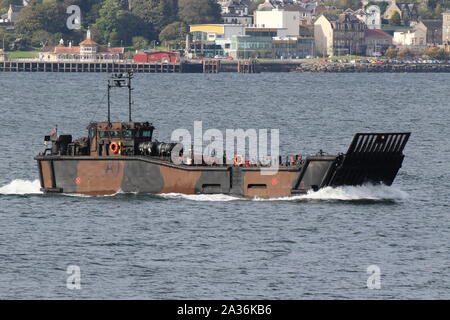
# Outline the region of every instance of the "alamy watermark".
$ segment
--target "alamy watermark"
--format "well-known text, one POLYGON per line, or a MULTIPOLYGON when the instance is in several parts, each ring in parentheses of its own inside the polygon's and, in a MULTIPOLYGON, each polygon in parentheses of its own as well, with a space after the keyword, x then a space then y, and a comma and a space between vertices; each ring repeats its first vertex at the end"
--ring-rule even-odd
POLYGON ((67 7, 66 13, 70 15, 66 21, 66 25, 69 30, 77 30, 81 29, 81 10, 79 6, 75 5, 71 5, 67 7))
POLYGON ((381 289, 381 270, 379 266, 375 265, 371 265, 369 266, 368 266, 366 271, 369 276, 367 280, 367 288, 372 289, 381 289))
POLYGON ((80 290, 81 288, 81 269, 79 266, 75 265, 69 265, 66 270, 66 272, 69 276, 67 277, 66 284, 67 289, 72 290, 80 290))
POLYGON ((173 131, 170 140, 178 143, 171 152, 171 159, 173 163, 190 165, 195 164, 199 165, 204 164, 210 165, 235 164, 237 161, 242 164, 256 165, 261 166, 261 174, 266 175, 272 175, 277 173, 280 164, 279 139, 279 129, 270 129, 270 135, 268 129, 225 129, 225 138, 221 130, 211 128, 203 132, 203 126, 202 121, 194 121, 194 131, 192 136, 188 129, 179 128, 173 131))

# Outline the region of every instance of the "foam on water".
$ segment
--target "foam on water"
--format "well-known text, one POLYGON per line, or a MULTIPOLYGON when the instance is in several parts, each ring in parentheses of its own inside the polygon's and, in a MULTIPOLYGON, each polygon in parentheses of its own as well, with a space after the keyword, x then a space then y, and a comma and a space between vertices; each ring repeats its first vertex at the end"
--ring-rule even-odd
POLYGON ((40 184, 39 180, 30 181, 30 180, 15 179, 11 182, 1 187, 0 188, 0 194, 5 195, 17 195, 38 194, 43 194, 40 190, 40 184))
POLYGON ((326 187, 315 192, 310 190, 307 194, 294 196, 271 198, 256 198, 253 200, 262 201, 296 201, 319 200, 338 200, 345 201, 368 200, 399 200, 408 198, 408 194, 400 189, 391 186, 381 185, 376 185, 366 184, 368 185, 356 186, 345 186, 333 188, 331 187, 326 187))
MULTIPOLYGON (((395 187, 382 185, 369 185, 358 186, 328 187, 321 189, 316 192, 311 191, 303 195, 299 195, 283 197, 263 198, 257 197, 249 199, 230 195, 220 194, 191 194, 171 193, 156 195, 166 199, 182 199, 194 201, 208 201, 221 202, 242 200, 261 201, 296 201, 323 200, 327 201, 332 200, 352 201, 353 200, 399 200, 409 198, 407 193, 395 187)), ((40 190, 40 184, 39 180, 30 181, 26 180, 16 179, 0 188, 0 195, 14 195, 43 194, 40 190)), ((87 195, 75 194, 64 194, 68 196, 83 197, 92 197, 87 195)), ((117 193, 109 195, 108 197, 125 194, 120 189, 117 193)))
POLYGON ((169 193, 165 194, 161 194, 157 196, 159 196, 168 199, 183 199, 195 201, 216 201, 220 202, 224 201, 228 201, 243 200, 243 198, 222 194, 190 194, 172 193, 169 193))
POLYGON ((334 188, 330 187, 323 188, 316 192, 312 191, 306 193, 308 194, 283 197, 262 198, 258 197, 252 198, 245 198, 221 194, 204 195, 200 194, 192 195, 173 193, 159 195, 159 196, 170 199, 183 199, 195 201, 231 201, 240 200, 263 201, 297 201, 320 200, 326 200, 324 201, 335 200, 349 201, 356 200, 399 200, 408 198, 408 194, 400 189, 391 186, 381 185, 365 185, 361 186, 347 186, 334 188))

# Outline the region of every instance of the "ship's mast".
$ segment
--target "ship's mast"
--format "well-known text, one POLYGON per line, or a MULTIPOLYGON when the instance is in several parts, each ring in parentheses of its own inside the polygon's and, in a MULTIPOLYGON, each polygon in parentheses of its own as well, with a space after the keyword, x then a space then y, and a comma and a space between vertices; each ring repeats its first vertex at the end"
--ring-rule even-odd
POLYGON ((129 122, 133 121, 132 120, 132 93, 133 87, 132 89, 131 81, 133 77, 133 72, 113 74, 111 77, 108 81, 108 89, 107 93, 108 99, 108 123, 111 123, 111 99, 110 94, 111 88, 120 88, 127 87, 129 92, 128 96, 129 108, 129 122))

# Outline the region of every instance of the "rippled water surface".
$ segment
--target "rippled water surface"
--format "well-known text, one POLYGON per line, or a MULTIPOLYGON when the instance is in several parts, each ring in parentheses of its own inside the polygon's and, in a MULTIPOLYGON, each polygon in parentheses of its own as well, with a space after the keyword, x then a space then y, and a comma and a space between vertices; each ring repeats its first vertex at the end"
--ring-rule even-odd
MULTIPOLYGON (((246 200, 226 195, 192 195, 170 194, 160 196, 119 194, 107 197, 87 197, 40 194, 34 155, 43 150, 42 139, 57 123, 60 131, 84 135, 88 121, 105 119, 105 74, 0 73, 0 299, 13 298, 152 298, 218 298, 349 299, 450 298, 450 173, 450 129, 449 92, 450 74, 219 74, 209 75, 174 74, 136 75, 134 120, 150 120, 157 127, 157 139, 167 141, 174 128, 193 128, 193 120, 203 120, 203 128, 280 128, 282 152, 316 153, 320 148, 330 153, 345 152, 355 132, 378 131, 412 131, 412 136, 405 150, 406 158, 393 187, 363 186, 321 190, 317 193, 287 198, 246 200), (74 264, 81 268, 81 290, 68 290, 66 267, 74 264), (381 290, 367 289, 367 268, 372 264, 381 268, 381 290)), ((112 111, 113 120, 126 119, 126 98, 115 92, 112 111)))

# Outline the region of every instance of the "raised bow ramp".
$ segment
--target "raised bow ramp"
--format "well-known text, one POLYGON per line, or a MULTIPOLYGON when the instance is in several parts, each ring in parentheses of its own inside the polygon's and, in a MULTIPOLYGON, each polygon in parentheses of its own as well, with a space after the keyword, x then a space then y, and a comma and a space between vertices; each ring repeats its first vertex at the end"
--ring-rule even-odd
POLYGON ((310 189, 316 190, 328 186, 337 187, 335 186, 349 185, 354 186, 369 183, 391 185, 401 167, 404 157, 403 151, 410 136, 411 132, 403 132, 401 133, 357 133, 354 137, 352 142, 346 153, 335 156, 326 156, 308 157, 293 188, 293 193, 305 192, 310 189))

